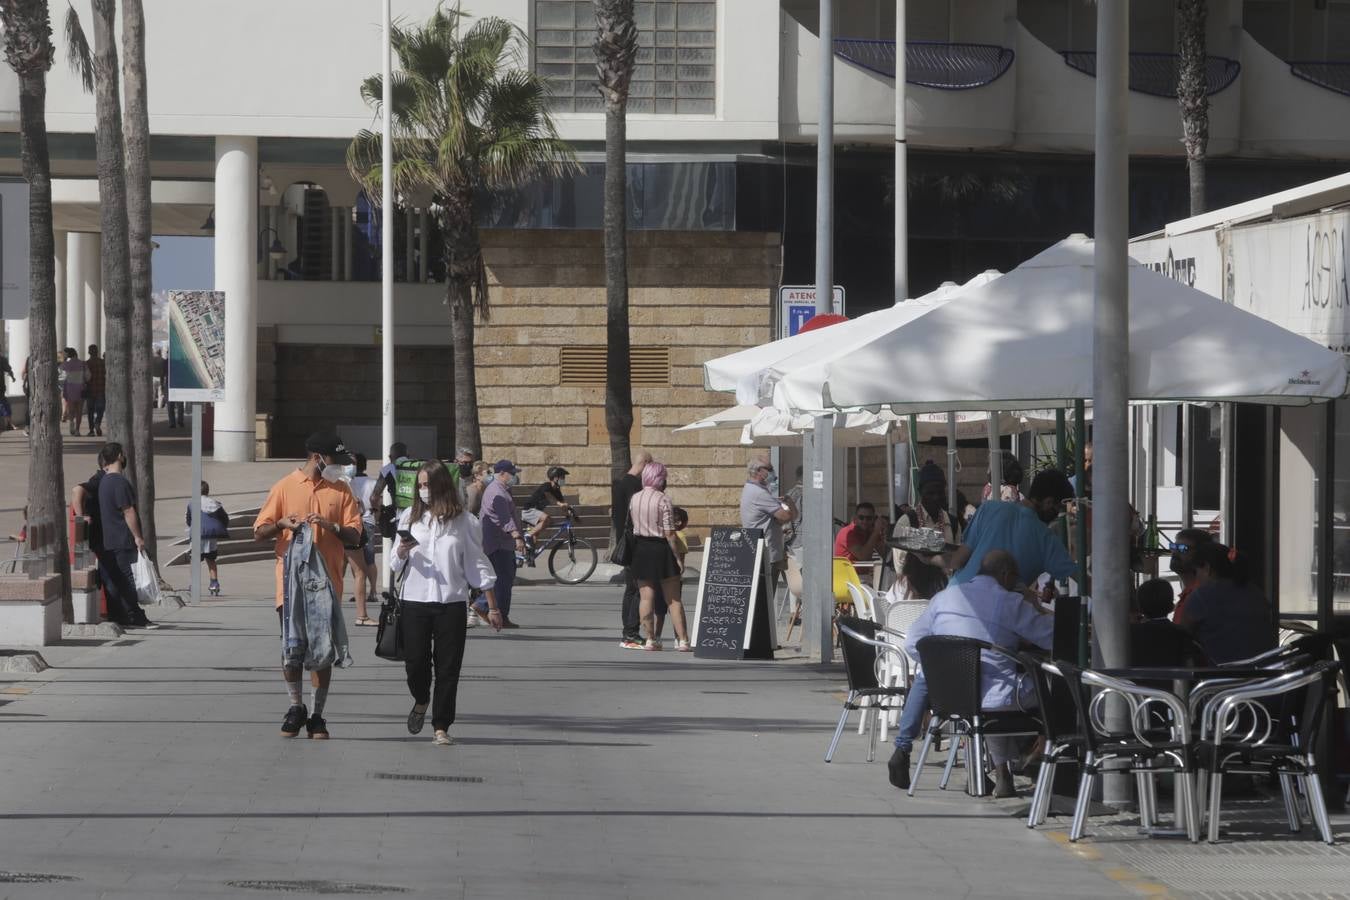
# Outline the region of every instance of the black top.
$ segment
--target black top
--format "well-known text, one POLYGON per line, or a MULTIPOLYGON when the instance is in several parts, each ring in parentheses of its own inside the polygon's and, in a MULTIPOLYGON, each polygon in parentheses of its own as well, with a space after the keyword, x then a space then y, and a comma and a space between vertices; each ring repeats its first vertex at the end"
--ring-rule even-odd
POLYGON ((627 520, 629 507, 632 497, 641 492, 642 488, 641 480, 638 476, 627 473, 612 484, 612 494, 611 517, 616 534, 622 534, 627 520))
POLYGON ((129 507, 135 508, 136 502, 136 493, 130 482, 122 474, 109 472, 104 474, 98 491, 102 530, 102 539, 105 550, 111 551, 135 549, 135 540, 125 520, 123 511, 129 507))
POLYGON ((1156 619, 1130 625, 1130 640, 1129 657, 1131 666, 1142 667, 1169 667, 1201 665, 1207 662, 1205 655, 1190 634, 1169 620, 1165 619, 1156 619))
POLYGON ((77 512, 89 518, 89 530, 88 534, 90 549, 96 553, 104 550, 102 538, 103 534, 100 504, 100 485, 105 475, 104 471, 100 469, 87 481, 82 484, 85 494, 84 508, 77 512))
POLYGON ((560 503, 565 502, 562 490, 551 482, 545 482, 536 488, 522 508, 529 509, 543 510, 553 502, 560 503))
POLYGON ((1192 592, 1182 609, 1181 624, 1193 633, 1196 639, 1210 659, 1218 664, 1255 656, 1276 646, 1271 610, 1261 591, 1252 584, 1240 586, 1225 580, 1217 580, 1201 585, 1192 592))

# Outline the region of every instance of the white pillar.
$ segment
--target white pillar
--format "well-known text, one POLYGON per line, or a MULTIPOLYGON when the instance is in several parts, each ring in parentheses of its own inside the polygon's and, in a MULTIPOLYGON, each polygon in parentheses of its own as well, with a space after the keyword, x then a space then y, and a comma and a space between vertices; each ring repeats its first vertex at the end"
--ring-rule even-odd
POLYGON ((89 344, 97 344, 102 352, 105 348, 103 338, 103 325, 101 279, 101 234, 82 235, 86 244, 94 244, 83 265, 84 277, 84 326, 85 346, 80 348, 83 356, 89 344))
POLYGON ((62 358, 60 352, 66 345, 67 322, 67 306, 68 302, 66 286, 68 281, 66 270, 68 262, 67 241, 67 233, 58 231, 54 235, 55 303, 55 328, 54 333, 56 349, 58 359, 62 358))
POLYGON ((12 383, 5 377, 5 393, 10 396, 22 396, 22 376, 23 366, 31 351, 29 333, 29 320, 25 318, 20 320, 8 320, 4 322, 7 335, 7 354, 16 378, 12 383))
POLYGON ((216 289, 225 292, 225 401, 216 404, 214 426, 214 459, 219 462, 252 462, 255 458, 256 372, 257 335, 257 290, 256 251, 258 239, 257 139, 252 137, 217 137, 216 142, 214 264, 216 289))

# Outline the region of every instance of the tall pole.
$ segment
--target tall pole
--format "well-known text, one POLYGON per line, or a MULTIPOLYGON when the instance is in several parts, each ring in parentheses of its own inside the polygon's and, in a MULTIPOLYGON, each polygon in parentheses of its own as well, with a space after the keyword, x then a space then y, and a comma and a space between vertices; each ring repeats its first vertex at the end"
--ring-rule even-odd
MULTIPOLYGON (((382 1, 382 105, 381 217, 382 275, 381 307, 382 311, 381 350, 382 382, 381 453, 385 452, 395 441, 394 322, 393 304, 394 236, 393 202, 392 67, 392 30, 391 0, 382 1)), ((381 566, 383 584, 388 585, 388 566, 381 566)), ((392 551, 392 542, 386 539, 384 545, 385 559, 392 551)))
MULTIPOLYGON (((894 256, 895 302, 901 302, 908 298, 907 157, 906 86, 907 43, 906 38, 906 0, 896 0, 895 95, 894 228, 894 256)), ((911 444, 916 440, 911 434, 911 444)))
POLYGON ((815 276, 817 314, 832 312, 833 264, 833 129, 834 100, 833 0, 819 0, 819 29, 820 51, 817 177, 817 210, 815 276))
POLYGON ((957 452, 957 429, 956 412, 947 413, 946 434, 948 483, 947 487, 948 499, 948 510, 959 521, 963 515, 964 511, 957 508, 957 452))
POLYGON ((202 402, 194 402, 190 404, 192 421, 191 444, 191 498, 190 563, 191 567, 190 584, 190 597, 193 604, 201 603, 202 506, 200 489, 203 478, 202 441, 202 402))
MULTIPOLYGON (((1094 578, 1093 619, 1103 666, 1120 667, 1128 665, 1129 569, 1130 539, 1128 497, 1129 302, 1128 293, 1128 118, 1127 113, 1129 0, 1102 0, 1098 3, 1097 42, 1095 168, 1094 435, 1094 460, 1092 557, 1094 578)), ((1106 778, 1104 796, 1107 803, 1121 803, 1129 800, 1129 785, 1123 777, 1106 778)), ((1117 704, 1116 715, 1124 714, 1117 704)))

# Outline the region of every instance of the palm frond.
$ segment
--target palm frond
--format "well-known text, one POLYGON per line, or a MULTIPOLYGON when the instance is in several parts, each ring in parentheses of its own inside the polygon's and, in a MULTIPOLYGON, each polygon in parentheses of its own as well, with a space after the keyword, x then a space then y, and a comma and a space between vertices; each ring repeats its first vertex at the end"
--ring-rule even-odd
POLYGON ((86 93, 92 93, 95 89, 95 71, 92 51, 76 10, 70 5, 67 13, 64 26, 69 66, 72 72, 78 76, 86 93))

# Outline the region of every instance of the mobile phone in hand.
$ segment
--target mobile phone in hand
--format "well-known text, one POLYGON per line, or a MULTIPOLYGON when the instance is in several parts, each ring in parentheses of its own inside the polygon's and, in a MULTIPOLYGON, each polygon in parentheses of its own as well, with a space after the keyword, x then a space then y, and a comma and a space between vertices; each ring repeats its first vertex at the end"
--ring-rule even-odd
POLYGON ((419 542, 415 539, 410 530, 398 530, 397 534, 401 540, 411 545, 417 545, 419 542))

